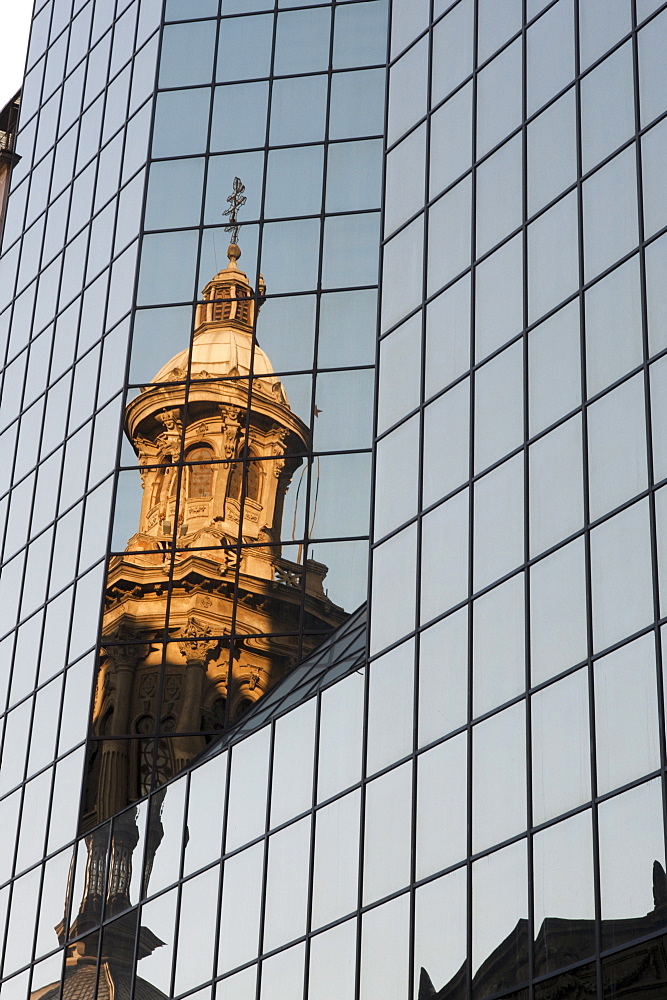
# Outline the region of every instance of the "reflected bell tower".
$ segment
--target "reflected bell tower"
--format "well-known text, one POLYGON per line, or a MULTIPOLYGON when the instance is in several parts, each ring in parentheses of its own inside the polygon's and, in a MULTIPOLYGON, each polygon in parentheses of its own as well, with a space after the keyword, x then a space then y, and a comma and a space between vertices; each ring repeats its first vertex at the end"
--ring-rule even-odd
POLYGON ((253 336, 265 289, 261 278, 257 297, 238 263, 242 251, 234 241, 227 250, 228 265, 207 283, 197 310, 191 348, 170 359, 126 409, 125 431, 138 457, 143 492, 137 527, 124 552, 110 560, 102 631, 103 646, 94 701, 91 736, 97 747, 91 763, 84 828, 98 823, 178 772, 205 746, 205 737, 233 722, 294 665, 298 655, 307 655, 322 638, 320 634, 342 623, 346 613, 329 601, 322 586, 327 567, 310 559, 303 564, 283 559, 281 543, 284 500, 294 472, 305 459, 309 446, 309 429, 292 410, 280 379, 253 336))

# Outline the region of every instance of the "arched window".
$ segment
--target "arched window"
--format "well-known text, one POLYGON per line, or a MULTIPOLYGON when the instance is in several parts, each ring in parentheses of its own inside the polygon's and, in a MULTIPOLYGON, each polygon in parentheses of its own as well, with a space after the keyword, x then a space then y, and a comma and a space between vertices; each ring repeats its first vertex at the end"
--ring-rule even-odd
POLYGON ((261 489, 261 474, 260 463, 252 458, 245 448, 232 467, 228 490, 228 495, 240 502, 242 493, 243 477, 246 481, 245 496, 258 502, 261 489))
MULTIPOLYGON (((207 497, 212 495, 213 470, 211 465, 197 464, 191 466, 189 470, 188 494, 189 498, 207 497)), ((200 463, 213 460, 213 450, 208 446, 200 446, 192 449, 187 455, 187 462, 192 463, 200 463)))

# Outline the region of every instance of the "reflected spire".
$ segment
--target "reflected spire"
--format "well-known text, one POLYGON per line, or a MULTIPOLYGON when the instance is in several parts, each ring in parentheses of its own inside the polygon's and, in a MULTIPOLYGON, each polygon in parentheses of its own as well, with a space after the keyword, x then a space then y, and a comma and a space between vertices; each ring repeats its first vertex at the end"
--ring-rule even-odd
POLYGON ((230 252, 234 246, 238 252, 236 257, 240 256, 240 251, 237 247, 239 226, 237 215, 240 208, 247 203, 247 199, 244 194, 245 187, 239 177, 235 176, 233 183, 233 188, 232 193, 227 199, 229 206, 222 214, 229 217, 229 223, 225 226, 225 230, 231 234, 231 244, 227 255, 231 258, 230 252))

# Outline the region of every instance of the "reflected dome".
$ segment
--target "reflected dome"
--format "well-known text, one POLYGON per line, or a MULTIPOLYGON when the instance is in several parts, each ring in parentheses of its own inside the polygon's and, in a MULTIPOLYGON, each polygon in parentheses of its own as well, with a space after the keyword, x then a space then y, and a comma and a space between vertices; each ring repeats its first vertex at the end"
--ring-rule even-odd
POLYGON ((213 377, 240 376, 248 376, 252 370, 254 377, 274 374, 270 359, 257 344, 253 346, 251 337, 243 331, 225 326, 196 333, 191 351, 183 350, 176 355, 161 368, 154 378, 153 382, 170 382, 174 380, 173 371, 178 370, 187 372, 189 354, 191 358, 191 375, 203 377, 207 374, 213 377))

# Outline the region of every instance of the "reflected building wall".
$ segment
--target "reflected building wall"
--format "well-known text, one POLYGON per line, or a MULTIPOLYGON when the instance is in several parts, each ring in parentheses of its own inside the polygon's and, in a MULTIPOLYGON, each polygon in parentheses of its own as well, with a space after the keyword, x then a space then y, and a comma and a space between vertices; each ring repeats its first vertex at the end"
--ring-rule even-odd
POLYGON ((457 0, 453 3, 364 0, 311 5, 207 0, 102 4, 58 2, 37 6, 2 254, 0 331, 7 339, 0 440, 6 450, 0 648, 5 689, 0 814, 11 848, 1 853, 2 998, 138 996, 236 1000, 539 1000, 660 996, 666 989, 663 621, 664 365, 664 48, 667 8, 654 0, 457 0), (224 227, 223 207, 235 176, 247 184, 238 237, 245 277, 224 227), (366 597, 371 444, 374 457, 369 630, 358 606, 366 597), (377 259, 381 250, 378 379, 374 387, 377 259))

